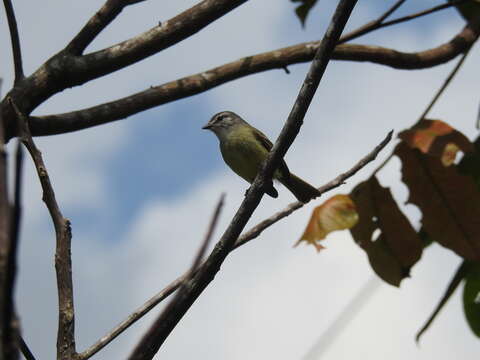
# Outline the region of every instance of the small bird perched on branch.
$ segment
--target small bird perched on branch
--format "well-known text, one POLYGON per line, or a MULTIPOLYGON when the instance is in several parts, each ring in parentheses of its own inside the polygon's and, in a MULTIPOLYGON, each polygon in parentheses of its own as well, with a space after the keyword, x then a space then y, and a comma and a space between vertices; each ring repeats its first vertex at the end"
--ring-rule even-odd
MULTIPOLYGON (((206 125, 201 128, 210 130, 218 137, 220 144, 220 149, 224 160, 235 173, 250 183, 252 183, 261 167, 273 145, 269 139, 260 131, 249 124, 238 115, 229 111, 224 111, 214 115, 206 125)), ((299 201, 305 203, 321 194, 317 189, 290 172, 284 160, 283 159, 272 177, 277 180, 289 189, 299 201)), ((267 194, 274 198, 278 198, 278 193, 271 183, 265 190, 267 194)))

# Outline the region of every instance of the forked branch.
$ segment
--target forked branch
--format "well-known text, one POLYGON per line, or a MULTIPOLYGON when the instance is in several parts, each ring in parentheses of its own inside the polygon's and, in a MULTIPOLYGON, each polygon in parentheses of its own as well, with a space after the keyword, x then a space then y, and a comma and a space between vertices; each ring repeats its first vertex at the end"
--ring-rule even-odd
POLYGON ((56 236, 56 242, 55 265, 57 277, 57 282, 59 306, 59 321, 57 339, 57 359, 62 360, 73 359, 76 357, 74 328, 74 310, 71 253, 71 231, 69 219, 64 218, 57 203, 52 185, 41 153, 36 146, 32 138, 29 128, 28 119, 19 109, 13 101, 9 99, 19 121, 19 128, 21 132, 21 140, 29 152, 34 162, 43 192, 43 199, 48 209, 54 225, 56 236))

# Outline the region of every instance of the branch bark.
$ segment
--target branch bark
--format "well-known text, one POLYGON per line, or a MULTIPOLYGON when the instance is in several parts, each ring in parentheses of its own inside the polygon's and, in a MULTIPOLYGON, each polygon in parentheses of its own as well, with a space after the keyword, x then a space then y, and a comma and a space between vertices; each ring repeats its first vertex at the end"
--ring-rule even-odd
POLYGON ((340 0, 329 27, 319 47, 288 118, 264 165, 249 189, 248 193, 227 229, 204 264, 193 278, 187 282, 184 292, 167 313, 163 313, 135 348, 129 359, 134 360, 152 359, 168 336, 183 316, 212 280, 235 243, 244 227, 258 205, 264 193, 265 185, 271 182, 273 173, 296 137, 303 122, 303 119, 323 75, 334 48, 355 5, 358 0, 340 0))
POLYGON ((11 0, 3 0, 9 28, 11 41, 14 66, 15 75, 14 84, 17 84, 24 78, 23 67, 19 37, 16 19, 14 11, 11 0))
POLYGON ((54 191, 41 153, 36 146, 32 138, 29 128, 28 119, 10 98, 9 101, 15 112, 20 124, 21 134, 21 140, 29 152, 34 162, 43 192, 43 199, 48 209, 54 225, 56 236, 55 266, 57 277, 58 298, 59 302, 59 321, 57 339, 57 360, 68 360, 75 359, 77 355, 75 349, 73 287, 72 276, 71 249, 71 231, 69 219, 64 218, 56 200, 54 191))
POLYGON ((100 10, 94 15, 68 45, 65 49, 66 52, 76 56, 81 55, 89 44, 117 17, 126 6, 145 1, 146 0, 107 0, 100 10))
MULTIPOLYGON (((225 83, 242 77, 272 69, 283 69, 288 65, 311 61, 319 46, 319 42, 308 42, 243 58, 200 73, 192 75, 154 87, 121 99, 84 109, 66 113, 31 118, 31 127, 33 136, 60 134, 83 129, 123 119, 139 112, 186 97, 201 93, 225 83)), ((366 61, 401 69, 421 69, 445 63, 467 50, 476 40, 480 34, 480 29, 467 26, 448 42, 432 49, 413 53, 401 52, 391 49, 374 46, 348 44, 338 45, 332 55, 333 60, 366 61)))
MULTIPOLYGON (((13 226, 16 222, 12 222, 11 211, 8 198, 7 179, 7 158, 4 143, 4 130, 2 118, 2 114, 0 112, 0 359, 13 360, 18 359, 18 322, 15 316, 13 287, 16 273, 16 238, 14 234, 18 235, 18 232, 12 232, 13 226)), ((0 77, 0 90, 3 81, 0 77)), ((16 168, 19 169, 20 161, 18 161, 16 168)), ((19 174, 16 179, 20 178, 19 174)))

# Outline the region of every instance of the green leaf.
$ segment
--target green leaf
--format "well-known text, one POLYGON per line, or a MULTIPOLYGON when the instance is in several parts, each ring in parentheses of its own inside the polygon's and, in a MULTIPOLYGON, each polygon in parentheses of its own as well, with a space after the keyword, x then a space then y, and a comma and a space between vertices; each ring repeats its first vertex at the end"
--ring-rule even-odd
POLYGON ((468 323, 473 333, 478 337, 480 337, 480 264, 476 263, 471 265, 469 272, 466 277, 466 280, 463 293, 463 298, 464 312, 468 323))
POLYGON ((300 5, 296 7, 295 12, 301 22, 303 28, 304 26, 305 28, 305 22, 308 15, 310 11, 317 2, 319 0, 290 0, 293 2, 297 2, 301 3, 300 5))

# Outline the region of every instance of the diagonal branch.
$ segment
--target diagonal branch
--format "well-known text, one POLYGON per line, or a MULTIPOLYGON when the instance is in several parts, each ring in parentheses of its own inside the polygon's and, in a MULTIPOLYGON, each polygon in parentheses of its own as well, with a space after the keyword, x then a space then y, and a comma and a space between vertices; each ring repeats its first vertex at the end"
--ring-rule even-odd
POLYGON ((335 46, 357 0, 340 0, 329 27, 319 47, 288 118, 264 165, 249 189, 248 193, 227 229, 204 264, 190 281, 188 281, 184 292, 166 314, 162 314, 157 320, 155 324, 136 346, 129 359, 134 360, 152 359, 171 332, 183 316, 212 280, 231 250, 244 227, 258 205, 264 193, 265 184, 270 182, 274 171, 299 132, 303 119, 323 75, 335 46))
POLYGON ((249 0, 204 0, 176 16, 137 36, 102 50, 87 54, 81 57, 73 59, 64 67, 62 76, 68 76, 70 86, 80 85, 91 80, 106 75, 142 60, 167 48, 191 36, 242 4, 249 0))
POLYGON ((439 11, 445 9, 468 2, 473 0, 456 0, 427 9, 419 12, 398 18, 390 21, 384 22, 384 20, 392 14, 404 1, 400 0, 396 3, 380 17, 341 37, 340 42, 343 43, 351 40, 367 33, 386 27, 401 23, 422 17, 439 11))
POLYGON ((68 45, 65 49, 67 53, 78 56, 82 54, 86 48, 121 12, 126 6, 145 1, 146 0, 107 0, 100 10, 94 15, 68 45))
MULTIPOLYGON (((80 359, 87 359, 94 355, 146 314, 152 309, 176 290, 189 276, 187 271, 146 302, 128 317, 98 341, 85 351, 79 354, 80 359)), ((339 175, 334 179, 318 188, 321 195, 345 183, 347 179, 353 176, 370 162, 374 161, 380 152, 391 140, 392 136, 391 131, 384 140, 379 144, 369 153, 359 161, 349 170, 339 175)), ((237 239, 233 249, 235 249, 258 237, 263 231, 280 220, 288 216, 295 211, 303 207, 304 203, 298 201, 292 203, 282 210, 274 214, 256 225, 237 239)))
POLYGON ((39 177, 43 192, 43 199, 48 209, 54 225, 56 236, 55 269, 56 267, 59 307, 59 322, 57 338, 57 359, 62 360, 72 359, 76 357, 74 330, 74 310, 71 253, 71 230, 69 220, 63 217, 55 197, 55 194, 41 153, 36 146, 32 138, 29 128, 27 117, 21 112, 13 101, 9 99, 11 105, 16 113, 21 131, 21 140, 29 152, 34 162, 39 177))
POLYGON ((15 76, 14 85, 18 84, 24 77, 22 59, 20 43, 17 25, 14 10, 12 5, 11 0, 3 0, 9 28, 10 32, 11 41, 13 57, 14 62, 15 76))
POLYGON ((419 342, 421 337, 428 329, 444 306, 453 294, 461 282, 464 278, 468 271, 469 263, 465 261, 463 261, 457 269, 453 277, 447 287, 442 297, 432 313, 426 322, 418 332, 416 335, 415 339, 417 343, 419 342))
MULTIPOLYGON (((253 74, 273 69, 282 69, 289 65, 311 61, 319 46, 319 42, 308 42, 243 58, 206 71, 175 80, 117 100, 92 107, 67 113, 30 118, 33 136, 60 134, 83 129, 122 119, 142 111, 186 97, 201 93, 230 81, 253 74)), ((332 55, 332 59, 354 61, 367 61, 389 66, 400 69, 420 69, 437 65, 447 62, 466 50, 475 42, 480 33, 480 29, 467 26, 450 41, 435 48, 415 53, 406 53, 382 47, 350 44, 338 45, 332 55)))
POLYGON ((396 11, 406 0, 399 0, 392 5, 389 9, 378 18, 369 22, 362 26, 344 35, 340 39, 340 43, 348 42, 354 38, 356 38, 374 30, 378 28, 383 22, 386 19, 396 11))

